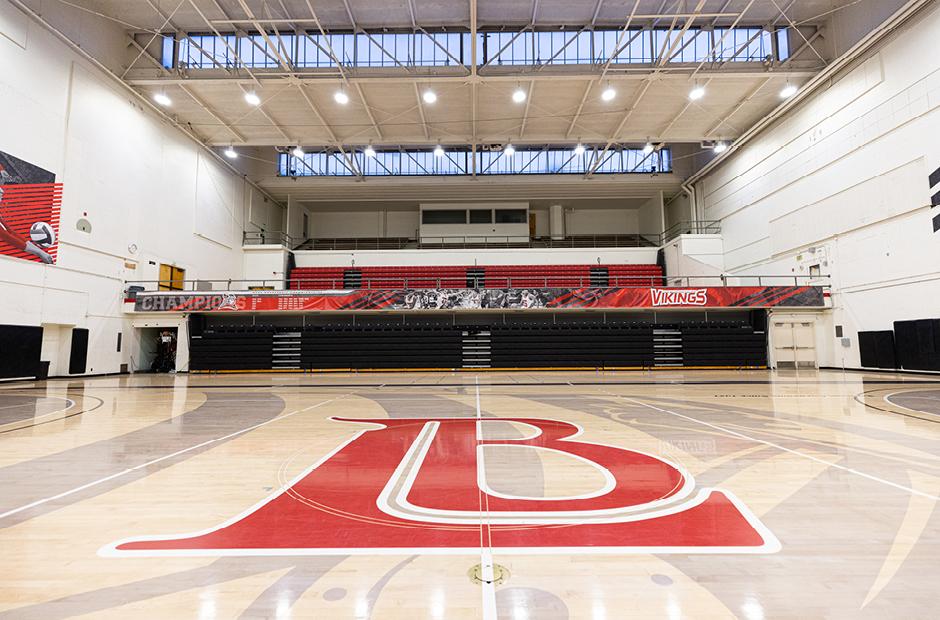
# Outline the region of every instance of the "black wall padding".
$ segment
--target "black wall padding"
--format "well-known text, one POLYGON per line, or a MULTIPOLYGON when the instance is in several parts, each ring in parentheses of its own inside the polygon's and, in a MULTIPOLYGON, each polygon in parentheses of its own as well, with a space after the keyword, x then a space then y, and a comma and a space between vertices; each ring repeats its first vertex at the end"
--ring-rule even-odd
POLYGON ((889 330, 881 331, 858 332, 858 337, 861 361, 862 367, 889 369, 897 369, 895 350, 894 332, 889 330))
POLYGON ((38 376, 40 363, 43 331, 42 327, 6 325, 0 325, 0 378, 25 378, 38 376))
POLYGON ((89 330, 84 328, 73 328, 72 332, 70 357, 69 366, 69 374, 84 374, 86 371, 89 336, 89 330))
POLYGON ((940 370, 940 319, 924 319, 912 321, 898 321, 894 322, 895 346, 898 367, 906 369, 915 370, 940 370))

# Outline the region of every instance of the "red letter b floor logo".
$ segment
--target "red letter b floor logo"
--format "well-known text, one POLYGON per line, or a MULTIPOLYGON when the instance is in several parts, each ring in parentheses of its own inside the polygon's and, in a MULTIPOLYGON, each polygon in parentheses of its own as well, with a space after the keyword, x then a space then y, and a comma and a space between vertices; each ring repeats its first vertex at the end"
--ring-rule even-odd
POLYGON ((431 418, 423 419, 335 419, 366 426, 346 442, 266 500, 212 529, 185 535, 141 537, 120 541, 101 550, 104 555, 304 555, 371 553, 478 553, 482 534, 497 553, 722 553, 773 552, 780 548, 776 538, 731 494, 715 489, 697 489, 690 473, 660 458, 632 450, 578 440, 579 427, 564 421, 527 418, 431 418), (595 491, 568 496, 536 497, 497 491, 487 483, 485 464, 487 449, 494 448, 556 452, 594 468, 604 482, 595 491), (483 428, 493 422, 508 422, 531 431, 524 439, 486 439, 483 428))

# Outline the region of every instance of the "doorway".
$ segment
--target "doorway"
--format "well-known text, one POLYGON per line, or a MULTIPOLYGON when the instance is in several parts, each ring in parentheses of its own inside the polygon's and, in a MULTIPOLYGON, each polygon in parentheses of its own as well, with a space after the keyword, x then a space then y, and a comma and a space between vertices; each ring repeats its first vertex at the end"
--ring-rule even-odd
POLYGON ((175 327, 147 327, 145 328, 137 328, 139 358, 133 361, 133 372, 150 372, 159 371, 166 372, 168 368, 176 369, 176 343, 179 329, 175 327), (164 342, 166 337, 172 337, 173 343, 164 342), (174 343, 171 349, 167 346, 174 343), (162 359, 169 355, 170 359, 162 359))
POLYGON ((774 359, 777 368, 782 369, 817 368, 817 362, 815 340, 815 323, 812 319, 788 317, 789 318, 772 319, 772 336, 774 359))

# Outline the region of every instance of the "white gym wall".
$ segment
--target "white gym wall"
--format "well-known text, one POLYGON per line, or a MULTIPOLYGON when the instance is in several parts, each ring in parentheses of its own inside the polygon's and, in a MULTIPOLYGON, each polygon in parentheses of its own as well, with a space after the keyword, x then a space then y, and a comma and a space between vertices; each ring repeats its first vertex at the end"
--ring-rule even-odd
POLYGON ((823 274, 832 273, 834 310, 819 326, 819 365, 860 367, 857 331, 891 329, 894 320, 940 317, 940 234, 932 231, 928 175, 940 165, 940 55, 937 51, 940 11, 936 8, 915 23, 901 29, 891 41, 742 148, 696 185, 707 220, 722 220, 725 270, 732 274, 790 274, 807 276, 811 265, 820 264, 823 274), (835 334, 834 325, 843 325, 851 346, 845 348, 835 334))
MULTIPOLYGON (((241 278, 243 267, 241 240, 251 189, 243 180, 103 73, 4 0, 0 2, 0 113, 3 122, 0 150, 52 171, 64 185, 58 265, 52 267, 0 256, 0 324, 50 326, 43 352, 54 374, 66 374, 69 361, 60 359, 71 326, 90 330, 87 372, 93 374, 116 372, 129 360, 131 329, 123 314, 122 295, 124 280, 156 280, 159 262, 173 263, 186 269, 187 278, 241 278), (92 224, 90 235, 76 230, 76 221, 85 216, 92 224), (124 332, 122 352, 117 352, 117 333, 124 332)), ((253 220, 279 220, 281 208, 255 194, 252 198, 253 220)), ((119 28, 100 32, 100 39, 125 36, 119 28)))

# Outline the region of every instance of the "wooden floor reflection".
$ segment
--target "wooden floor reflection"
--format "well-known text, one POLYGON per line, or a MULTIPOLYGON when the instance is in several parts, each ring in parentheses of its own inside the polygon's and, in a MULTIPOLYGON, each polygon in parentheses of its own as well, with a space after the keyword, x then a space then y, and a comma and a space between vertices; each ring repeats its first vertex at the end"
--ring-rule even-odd
MULTIPOLYGON (((442 619, 795 618, 935 618, 940 554, 940 381, 926 376, 827 372, 670 372, 444 373, 299 375, 129 376, 0 385, 0 618, 269 618, 442 619), (680 533, 702 547, 603 549, 609 543, 562 523, 566 536, 514 523, 486 498, 520 498, 519 506, 549 506, 549 502, 571 502, 570 510, 589 509, 610 489, 606 470, 557 449, 487 446, 480 477, 491 495, 480 494, 477 513, 467 509, 423 530, 397 536, 336 526, 329 554, 296 545, 299 533, 326 524, 326 514, 353 520, 392 521, 362 488, 379 489, 397 477, 388 473, 400 461, 417 472, 401 495, 443 508, 469 505, 466 493, 466 441, 522 442, 534 432, 521 418, 564 422, 582 429, 576 441, 635 452, 674 468, 651 468, 639 460, 636 480, 646 484, 642 501, 684 502, 703 489, 718 489, 740 503, 741 511, 780 543, 748 549, 708 547, 727 522, 688 521, 680 533), (286 510, 256 520, 236 536, 205 544, 197 552, 116 554, 118 541, 214 531, 280 496, 286 484, 286 510), (423 453, 406 432, 354 455, 341 449, 372 426, 338 422, 332 418, 396 420, 428 438, 423 453), (315 464, 330 462, 330 501, 297 485, 315 464), (483 585, 469 577, 472 567, 490 560, 509 574, 502 584, 483 585), (442 430, 451 418, 481 418, 479 437, 442 430), (499 527, 523 528, 525 536, 499 538, 499 527), (437 473, 426 482, 420 468, 437 473), (665 479, 676 488, 657 491, 665 479)), ((390 484, 388 507, 423 510, 395 500, 400 489, 390 484)), ((671 540, 654 522, 647 535, 671 540)))

